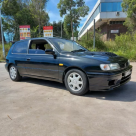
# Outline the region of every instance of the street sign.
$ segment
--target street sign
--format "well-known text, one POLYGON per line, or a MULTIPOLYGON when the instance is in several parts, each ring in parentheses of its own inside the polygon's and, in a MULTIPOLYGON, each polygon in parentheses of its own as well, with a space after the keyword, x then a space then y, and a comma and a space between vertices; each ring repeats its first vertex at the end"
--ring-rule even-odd
POLYGON ((19 26, 20 32, 20 40, 26 39, 30 39, 31 36, 30 31, 30 25, 21 25, 23 26, 19 26))
POLYGON ((44 37, 53 37, 53 26, 44 26, 43 29, 43 33, 44 37))
POLYGON ((119 33, 119 30, 111 30, 111 33, 119 33))

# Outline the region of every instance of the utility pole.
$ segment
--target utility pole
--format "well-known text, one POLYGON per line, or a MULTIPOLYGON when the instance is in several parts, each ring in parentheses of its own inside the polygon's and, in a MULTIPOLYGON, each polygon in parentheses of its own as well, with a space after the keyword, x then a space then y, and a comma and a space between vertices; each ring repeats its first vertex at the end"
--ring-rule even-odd
POLYGON ((61 21, 61 39, 62 37, 62 19, 61 21))
POLYGON ((93 45, 93 49, 95 49, 95 18, 94 20, 94 34, 93 45))
POLYGON ((1 36, 2 40, 3 52, 3 56, 5 59, 5 51, 4 44, 3 31, 2 21, 1 14, 2 2, 0 4, 0 17, 1 29, 1 36))
POLYGON ((87 30, 87 42, 88 40, 88 28, 87 30))

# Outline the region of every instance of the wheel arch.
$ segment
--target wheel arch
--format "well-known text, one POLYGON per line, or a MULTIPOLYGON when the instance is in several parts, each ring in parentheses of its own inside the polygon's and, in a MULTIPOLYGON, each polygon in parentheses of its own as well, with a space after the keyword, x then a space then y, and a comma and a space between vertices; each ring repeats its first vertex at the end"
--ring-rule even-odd
POLYGON ((9 71, 10 66, 15 64, 11 63, 9 63, 8 67, 8 71, 9 71))
POLYGON ((63 78, 62 76, 63 79, 62 80, 64 84, 64 79, 66 74, 69 70, 76 69, 80 70, 81 71, 86 75, 88 83, 89 85, 89 80, 87 74, 82 68, 75 66, 71 66, 67 68, 66 68, 64 72, 63 73, 63 78))

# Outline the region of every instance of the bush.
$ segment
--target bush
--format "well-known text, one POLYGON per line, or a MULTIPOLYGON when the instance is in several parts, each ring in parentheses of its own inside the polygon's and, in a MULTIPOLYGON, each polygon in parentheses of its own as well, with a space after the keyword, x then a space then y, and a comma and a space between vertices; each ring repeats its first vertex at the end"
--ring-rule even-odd
MULTIPOLYGON (((84 35, 79 42, 79 44, 80 44, 91 51, 93 51, 94 50, 93 47, 93 32, 88 32, 88 41, 87 39, 87 35, 84 35)), ((96 43, 95 42, 96 48, 95 50, 103 51, 104 50, 106 50, 106 47, 104 43, 101 39, 101 34, 100 33, 96 33, 95 41, 96 43)))
POLYGON ((127 58, 131 60, 132 61, 136 61, 136 33, 135 33, 132 35, 128 33, 124 34, 119 35, 121 36, 116 35, 114 41, 109 41, 103 42, 101 39, 101 34, 97 33, 96 34, 96 46, 95 50, 93 50, 93 34, 91 33, 89 33, 89 37, 88 39, 90 40, 87 40, 87 36, 85 34, 81 39, 81 41, 79 41, 79 44, 83 45, 86 48, 91 51, 100 51, 112 52, 116 54, 127 58))
MULTIPOLYGON (((5 54, 7 55, 9 50, 11 46, 11 43, 7 44, 4 44, 5 50, 5 54)), ((5 58, 3 56, 3 48, 1 43, 0 46, 0 60, 5 60, 5 58)))

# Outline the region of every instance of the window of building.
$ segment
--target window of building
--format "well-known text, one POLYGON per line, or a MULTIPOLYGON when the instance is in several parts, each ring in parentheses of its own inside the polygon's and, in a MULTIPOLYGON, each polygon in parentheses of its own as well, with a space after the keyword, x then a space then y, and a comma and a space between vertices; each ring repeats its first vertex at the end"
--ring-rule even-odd
POLYGON ((111 12, 122 11, 121 3, 123 2, 113 2, 111 3, 101 3, 101 12, 111 12))
POLYGON ((13 49, 13 53, 25 53, 23 54, 27 53, 28 45, 28 40, 24 40, 26 41, 17 42, 14 47, 13 49))
POLYGON ((122 24, 126 21, 110 21, 110 24, 122 24))
POLYGON ((112 12, 112 3, 106 3, 106 9, 107 7, 106 11, 108 12, 112 12))
POLYGON ((113 2, 115 3, 112 3, 112 10, 113 12, 117 11, 117 2, 113 2))
POLYGON ((106 12, 107 10, 107 3, 101 3, 101 12, 106 12))
POLYGON ((122 9, 121 2, 118 2, 117 5, 117 11, 122 11, 122 9))

